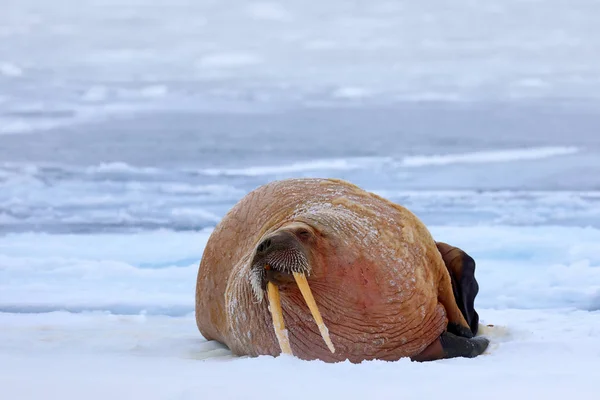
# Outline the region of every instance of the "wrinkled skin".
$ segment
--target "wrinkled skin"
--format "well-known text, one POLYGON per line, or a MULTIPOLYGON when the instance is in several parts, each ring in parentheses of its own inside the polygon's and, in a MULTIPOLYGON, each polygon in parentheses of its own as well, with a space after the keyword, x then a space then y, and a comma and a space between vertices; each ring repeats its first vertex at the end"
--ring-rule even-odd
POLYGON ((396 360, 405 357, 414 357, 431 349, 450 323, 470 333, 470 327, 455 302, 450 276, 435 242, 422 222, 406 209, 343 181, 318 179, 292 179, 273 182, 251 192, 232 208, 215 229, 208 242, 199 268, 196 293, 196 317, 198 328, 205 338, 223 342, 237 355, 279 355, 281 351, 274 330, 266 299, 258 299, 251 284, 253 263, 257 257, 257 246, 268 236, 283 231, 297 237, 310 266, 307 277, 315 299, 336 349, 334 354, 328 350, 296 285, 284 280, 279 282, 283 315, 294 355, 303 359, 319 359, 329 362, 345 360, 356 362, 373 359, 396 360))

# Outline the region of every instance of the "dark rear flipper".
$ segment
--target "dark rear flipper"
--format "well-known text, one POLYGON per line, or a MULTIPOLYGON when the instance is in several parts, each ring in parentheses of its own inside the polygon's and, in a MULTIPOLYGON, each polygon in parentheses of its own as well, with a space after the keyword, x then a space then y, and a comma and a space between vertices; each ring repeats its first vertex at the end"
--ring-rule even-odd
POLYGON ((489 346, 489 340, 481 336, 472 338, 467 338, 458 336, 449 332, 443 332, 441 336, 418 355, 411 357, 412 360, 422 362, 458 357, 473 358, 478 356, 484 352, 489 346))
POLYGON ((474 308, 474 302, 479 290, 479 286, 475 278, 475 263, 474 259, 461 249, 441 242, 437 242, 437 246, 442 256, 451 278, 452 286, 455 300, 459 308, 472 331, 471 335, 461 326, 454 324, 449 324, 448 331, 457 335, 469 338, 477 334, 479 321, 479 317, 474 308))

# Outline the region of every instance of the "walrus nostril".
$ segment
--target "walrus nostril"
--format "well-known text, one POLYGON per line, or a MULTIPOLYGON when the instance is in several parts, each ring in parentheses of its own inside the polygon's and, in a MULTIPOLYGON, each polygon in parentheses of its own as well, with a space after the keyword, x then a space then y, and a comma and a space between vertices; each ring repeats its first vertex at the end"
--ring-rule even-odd
POLYGON ((266 239, 258 245, 257 250, 258 253, 264 253, 271 247, 272 243, 271 239, 269 238, 266 239))

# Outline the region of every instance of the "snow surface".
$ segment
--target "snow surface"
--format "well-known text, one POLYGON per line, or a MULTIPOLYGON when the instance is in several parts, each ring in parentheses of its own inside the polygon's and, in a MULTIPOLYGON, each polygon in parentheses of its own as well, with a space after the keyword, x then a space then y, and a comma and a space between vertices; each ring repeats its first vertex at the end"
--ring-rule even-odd
POLYGON ((574 394, 580 399, 597 399, 596 367, 600 351, 597 338, 600 333, 600 314, 577 311, 530 311, 482 310, 486 320, 497 324, 495 332, 489 336, 495 341, 488 353, 475 360, 457 359, 420 364, 404 360, 393 362, 372 361, 360 364, 305 362, 289 357, 232 358, 226 349, 198 338, 192 317, 118 316, 100 313, 72 314, 58 312, 39 316, 3 314, 0 346, 2 364, 6 365, 0 378, 3 391, 15 399, 64 398, 104 399, 109 398, 184 399, 210 398, 227 399, 263 399, 267 392, 285 399, 326 398, 401 398, 412 399, 437 398, 455 390, 464 391, 464 395, 481 396, 491 399, 571 398, 574 394))
MULTIPOLYGON (((26 313, 67 310, 75 312, 94 310, 107 311, 120 314, 156 314, 178 316, 193 313, 195 281, 199 261, 211 230, 201 232, 185 232, 151 231, 137 234, 53 235, 28 233, 7 235, 0 238, 0 312, 24 312, 26 313)), ((477 277, 482 289, 476 304, 487 309, 544 309, 567 308, 591 311, 600 310, 600 230, 591 228, 548 226, 430 226, 436 240, 452 243, 467 250, 478 261, 477 277)))
POLYGON ((1 399, 131 399, 265 398, 422 398, 471 397, 494 399, 598 399, 600 341, 600 96, 600 3, 594 0, 508 0, 501 2, 326 1, 317 5, 298 0, 264 1, 217 0, 55 0, 4 0, 0 14, 0 395, 1 399), (407 361, 326 364, 283 357, 236 358, 223 346, 200 337, 193 318, 196 272, 208 237, 219 220, 245 193, 273 179, 307 176, 347 179, 408 207, 423 219, 437 239, 462 247, 476 259, 480 292, 475 304, 492 344, 483 357, 418 364, 407 361))

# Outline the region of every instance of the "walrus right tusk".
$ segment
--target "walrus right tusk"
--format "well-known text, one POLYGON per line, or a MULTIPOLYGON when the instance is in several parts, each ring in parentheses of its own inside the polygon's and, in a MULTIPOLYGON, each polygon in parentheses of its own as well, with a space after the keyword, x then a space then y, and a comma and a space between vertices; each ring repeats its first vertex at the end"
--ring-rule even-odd
POLYGON ((300 290, 307 304, 323 338, 325 342, 331 353, 335 353, 335 349, 330 337, 328 330, 324 323, 309 286, 306 278, 303 273, 294 272, 293 275, 300 290))
POLYGON ((272 317, 274 329, 276 336, 283 354, 293 355, 283 318, 281 305, 279 291, 276 285, 269 281, 267 285, 269 306, 272 317))

